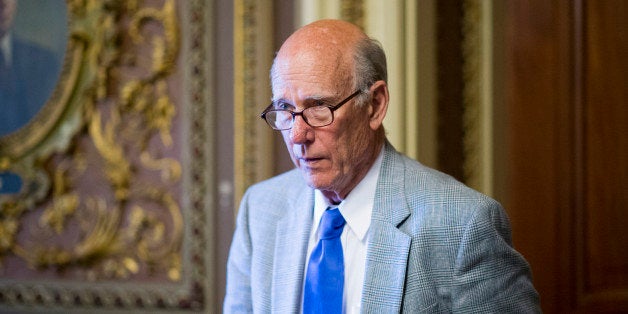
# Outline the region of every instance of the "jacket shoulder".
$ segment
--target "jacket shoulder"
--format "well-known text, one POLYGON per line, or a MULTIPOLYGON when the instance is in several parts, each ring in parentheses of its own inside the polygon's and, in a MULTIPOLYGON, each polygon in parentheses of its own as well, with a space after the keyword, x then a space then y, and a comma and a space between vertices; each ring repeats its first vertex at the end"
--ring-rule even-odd
POLYGON ((256 183, 252 185, 247 189, 247 193, 260 194, 277 194, 284 196, 292 191, 302 189, 307 187, 301 175, 296 168, 284 173, 256 183))
POLYGON ((502 207, 496 200, 473 189, 449 175, 426 166, 415 160, 395 151, 389 158, 380 175, 379 188, 379 198, 383 205, 387 207, 402 203, 412 218, 408 222, 431 221, 426 225, 437 226, 456 226, 465 225, 476 213, 487 211, 489 216, 495 215, 504 217, 505 213, 502 207))
POLYGON ((274 214, 281 215, 280 211, 289 208, 298 202, 302 202, 304 197, 310 189, 306 184, 298 170, 295 169, 262 181, 261 181, 250 186, 246 191, 243 197, 240 205, 240 209, 248 208, 258 213, 262 212, 266 214, 272 214, 271 212, 275 212, 274 214))
POLYGON ((434 169, 428 167, 408 157, 402 156, 405 168, 405 182, 406 191, 411 192, 407 195, 412 198, 416 198, 429 203, 433 202, 438 203, 450 202, 453 204, 460 204, 460 202, 466 202, 480 204, 485 202, 494 203, 498 203, 488 196, 470 187, 449 175, 434 169))

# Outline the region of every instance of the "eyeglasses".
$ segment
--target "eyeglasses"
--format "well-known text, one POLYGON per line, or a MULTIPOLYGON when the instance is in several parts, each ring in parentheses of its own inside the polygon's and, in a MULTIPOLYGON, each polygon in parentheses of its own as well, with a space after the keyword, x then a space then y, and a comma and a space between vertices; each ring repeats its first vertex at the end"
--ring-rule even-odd
POLYGON ((358 90, 334 106, 322 105, 309 107, 299 112, 285 109, 274 109, 277 103, 273 102, 261 113, 261 118, 265 120, 270 127, 276 130, 288 130, 293 127, 296 116, 301 116, 306 123, 312 127, 321 127, 329 125, 334 121, 334 116, 333 112, 362 92, 362 90, 358 90))

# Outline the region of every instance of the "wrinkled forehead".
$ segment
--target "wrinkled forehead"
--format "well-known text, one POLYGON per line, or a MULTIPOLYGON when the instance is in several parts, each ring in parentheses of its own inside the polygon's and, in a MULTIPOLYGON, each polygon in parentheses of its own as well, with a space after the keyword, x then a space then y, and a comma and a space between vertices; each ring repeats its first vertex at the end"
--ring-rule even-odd
POLYGON ((299 93, 319 92, 336 93, 343 93, 353 84, 354 68, 354 51, 357 46, 357 42, 366 36, 358 27, 347 22, 336 20, 320 20, 304 26, 291 35, 283 44, 276 56, 271 73, 272 86, 274 95, 288 91, 293 92, 297 89, 299 93))
POLYGON ((271 78, 272 80, 272 89, 275 97, 288 92, 311 93, 342 93, 347 86, 352 84, 352 74, 350 60, 346 60, 342 55, 327 52, 323 53, 307 50, 295 52, 294 54, 278 56, 275 63, 271 78))
POLYGON ((346 84, 350 84, 353 76, 353 62, 350 49, 343 49, 337 46, 331 45, 327 42, 320 43, 292 42, 288 45, 284 45, 276 57, 271 74, 273 93, 277 93, 278 89, 299 87, 305 84, 317 84, 319 88, 328 90, 333 88, 338 89, 342 89, 346 84))

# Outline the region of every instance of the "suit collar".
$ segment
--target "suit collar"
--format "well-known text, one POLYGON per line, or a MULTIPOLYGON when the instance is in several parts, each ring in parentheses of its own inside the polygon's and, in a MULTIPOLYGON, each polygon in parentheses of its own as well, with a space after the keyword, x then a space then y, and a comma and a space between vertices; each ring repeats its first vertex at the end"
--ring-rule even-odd
POLYGON ((405 169, 403 157, 387 142, 375 199, 366 264, 366 270, 363 289, 362 302, 362 312, 400 312, 406 273, 407 261, 411 241, 411 237, 399 230, 398 226, 409 217, 410 212, 406 204, 404 175, 405 169))
MULTIPOLYGON (((407 260, 410 244, 410 237, 398 229, 399 225, 409 217, 410 213, 405 201, 404 176, 405 168, 403 158, 388 142, 385 147, 375 199, 369 235, 369 242, 362 298, 362 312, 400 312, 405 278, 407 260)), ((289 210, 279 219, 275 249, 275 260, 271 287, 273 296, 272 305, 273 312, 281 311, 298 312, 301 303, 306 253, 313 220, 314 193, 311 188, 305 187, 296 193, 288 206, 289 210)))
POLYGON ((273 297, 272 312, 285 312, 286 308, 295 310, 300 308, 302 291, 302 284, 304 276, 305 260, 310 232, 312 227, 314 200, 314 194, 312 189, 308 187, 304 187, 299 193, 295 193, 295 196, 284 215, 280 219, 277 224, 277 233, 274 255, 276 259, 274 265, 272 283, 272 293, 273 297))
POLYGON ((373 213, 373 220, 381 221, 396 227, 404 221, 410 214, 406 201, 405 190, 405 165, 402 157, 389 142, 385 143, 384 156, 380 172, 375 198, 373 213))

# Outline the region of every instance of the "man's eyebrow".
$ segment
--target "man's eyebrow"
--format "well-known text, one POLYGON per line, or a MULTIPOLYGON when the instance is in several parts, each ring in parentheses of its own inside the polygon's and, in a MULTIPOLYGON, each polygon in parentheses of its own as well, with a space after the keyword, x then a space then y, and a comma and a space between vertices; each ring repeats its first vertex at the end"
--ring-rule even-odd
MULTIPOLYGON (((336 100, 336 96, 334 95, 311 95, 304 99, 303 102, 302 102, 305 108, 314 106, 318 105, 314 102, 322 102, 326 104, 331 104, 336 100)), ((293 104, 292 101, 285 98, 279 98, 271 101, 275 104, 281 104, 281 103, 289 105, 296 108, 296 105, 293 104)))
POLYGON ((311 97, 304 100, 302 105, 306 108, 313 107, 321 105, 332 105, 334 101, 335 98, 332 96, 314 96, 316 97, 311 97))

